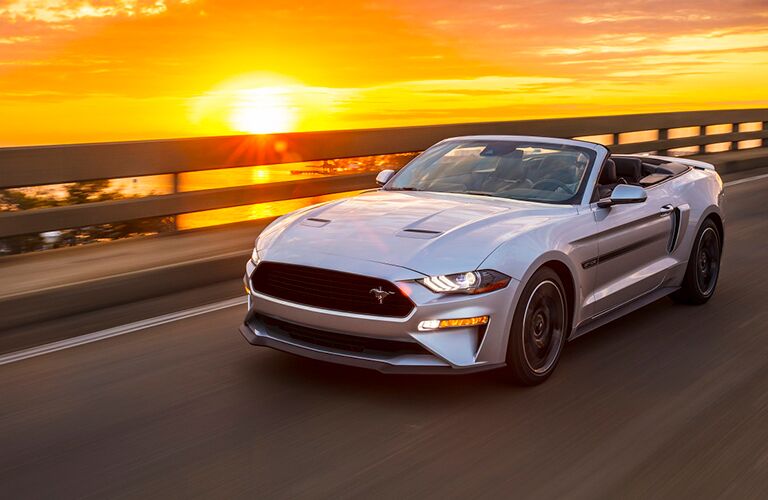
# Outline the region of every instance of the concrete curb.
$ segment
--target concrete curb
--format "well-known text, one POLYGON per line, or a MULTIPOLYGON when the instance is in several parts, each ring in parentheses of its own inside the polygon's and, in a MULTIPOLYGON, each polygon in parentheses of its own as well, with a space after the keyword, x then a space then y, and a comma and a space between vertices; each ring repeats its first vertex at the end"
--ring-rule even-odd
POLYGON ((756 157, 752 158, 726 160, 718 164, 716 168, 719 174, 722 175, 740 172, 758 168, 765 166, 766 164, 767 157, 756 157))
POLYGON ((742 150, 704 155, 699 155, 691 156, 692 159, 703 161, 715 165, 717 172, 721 175, 730 174, 762 167, 766 166, 768 162, 768 151, 764 148, 756 148, 754 149, 742 150))
POLYGON ((0 318, 2 318, 2 329, 7 329, 67 316, 96 310, 160 296, 241 277, 250 254, 249 250, 183 262, 178 264, 158 267, 74 283, 11 296, 0 299, 0 318))

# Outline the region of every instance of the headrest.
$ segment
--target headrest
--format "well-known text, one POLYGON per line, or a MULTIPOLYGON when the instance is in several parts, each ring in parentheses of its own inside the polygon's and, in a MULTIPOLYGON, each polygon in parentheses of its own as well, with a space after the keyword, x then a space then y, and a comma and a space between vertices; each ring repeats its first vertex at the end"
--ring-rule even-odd
POLYGON ((517 180, 524 176, 524 172, 525 168, 522 164, 523 151, 519 150, 516 150, 512 152, 499 157, 498 163, 492 175, 494 177, 506 180, 517 180))
POLYGON ((480 153, 480 156, 488 156, 497 157, 512 154, 516 154, 518 145, 516 142, 510 141, 494 141, 488 143, 480 153))
POLYGON ((607 185, 616 184, 617 182, 616 165, 613 160, 609 159, 605 162, 599 178, 598 183, 602 185, 607 185))
POLYGON ((616 173, 617 177, 629 178, 637 180, 643 177, 642 168, 642 160, 638 158, 626 158, 618 157, 613 160, 616 166, 616 173))

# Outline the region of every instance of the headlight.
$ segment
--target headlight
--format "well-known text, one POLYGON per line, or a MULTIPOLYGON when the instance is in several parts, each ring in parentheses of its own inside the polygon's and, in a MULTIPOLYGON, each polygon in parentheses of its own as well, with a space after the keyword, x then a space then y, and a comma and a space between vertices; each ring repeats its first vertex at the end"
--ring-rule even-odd
POLYGON ((418 280, 423 285, 435 293, 451 293, 474 294, 484 293, 503 288, 508 284, 511 278, 505 274, 492 270, 482 270, 455 274, 434 276, 418 280))
POLYGON ((261 260, 257 249, 256 250, 255 246, 252 252, 251 259, 254 264, 257 265, 260 261, 261 260))

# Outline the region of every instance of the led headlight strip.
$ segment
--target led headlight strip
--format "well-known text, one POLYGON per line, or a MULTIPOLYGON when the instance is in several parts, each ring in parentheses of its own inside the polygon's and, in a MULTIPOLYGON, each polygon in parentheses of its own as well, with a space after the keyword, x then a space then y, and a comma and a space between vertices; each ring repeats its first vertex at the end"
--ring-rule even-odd
POLYGON ((508 284, 511 278, 505 274, 492 270, 482 270, 454 274, 431 276, 417 281, 435 293, 454 293, 473 294, 484 293, 503 288, 508 284))

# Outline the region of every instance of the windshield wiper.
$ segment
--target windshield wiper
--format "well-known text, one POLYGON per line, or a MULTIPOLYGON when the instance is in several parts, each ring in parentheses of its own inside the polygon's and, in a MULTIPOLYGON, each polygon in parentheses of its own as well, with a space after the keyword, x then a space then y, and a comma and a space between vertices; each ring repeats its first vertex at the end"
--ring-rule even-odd
POLYGON ((494 193, 477 191, 462 191, 464 192, 460 192, 460 194, 465 194, 483 196, 487 196, 492 197, 496 196, 494 193))
POLYGON ((424 190, 416 187, 406 186, 404 187, 398 187, 388 188, 385 190, 392 191, 422 191, 424 190))

